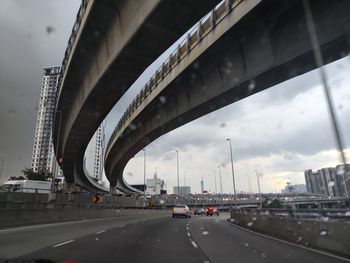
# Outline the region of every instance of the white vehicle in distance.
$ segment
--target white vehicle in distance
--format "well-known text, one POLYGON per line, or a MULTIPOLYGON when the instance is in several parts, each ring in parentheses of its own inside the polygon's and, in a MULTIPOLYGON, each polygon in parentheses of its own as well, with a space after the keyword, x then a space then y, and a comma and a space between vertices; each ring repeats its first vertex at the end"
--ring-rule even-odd
POLYGON ((14 181, 9 180, 2 185, 2 188, 7 192, 17 192, 38 193, 50 193, 51 189, 51 182, 47 181, 24 180, 12 180, 14 181))
POLYGON ((190 218, 191 216, 191 212, 188 206, 186 205, 175 205, 177 206, 173 207, 172 212, 172 216, 173 218, 183 216, 187 218, 190 218))

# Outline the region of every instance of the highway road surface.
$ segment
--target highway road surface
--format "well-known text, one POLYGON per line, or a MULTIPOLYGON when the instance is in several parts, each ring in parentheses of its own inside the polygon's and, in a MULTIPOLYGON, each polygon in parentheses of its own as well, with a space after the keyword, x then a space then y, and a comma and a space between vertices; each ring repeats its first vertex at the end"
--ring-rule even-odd
POLYGON ((350 262, 349 260, 326 253, 306 249, 257 234, 238 227, 226 221, 227 216, 214 217, 194 216, 190 219, 182 218, 171 218, 170 214, 166 217, 150 217, 141 219, 134 216, 63 223, 0 230, 0 258, 43 259, 49 259, 55 262, 63 262, 67 260, 75 260, 70 262, 183 262, 238 262, 242 263, 259 262, 281 262, 285 263, 306 262, 350 262))

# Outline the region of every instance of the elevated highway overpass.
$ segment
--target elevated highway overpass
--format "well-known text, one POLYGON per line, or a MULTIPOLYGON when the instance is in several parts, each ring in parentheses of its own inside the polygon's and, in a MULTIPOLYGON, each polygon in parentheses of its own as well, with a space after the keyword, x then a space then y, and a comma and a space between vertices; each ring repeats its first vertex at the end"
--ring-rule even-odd
MULTIPOLYGON (((118 188, 124 191, 129 190, 123 179, 123 170, 128 162, 137 152, 162 135, 206 114, 282 82, 317 68, 313 52, 316 47, 311 44, 309 31, 302 0, 277 1, 273 0, 245 0, 243 1, 225 2, 214 10, 206 20, 201 21, 197 27, 167 60, 137 96, 125 112, 115 130, 107 147, 105 169, 113 193, 118 188)), ((326 1, 309 1, 313 17, 309 17, 315 27, 319 47, 325 63, 329 63, 347 55, 350 48, 350 2, 346 0, 326 1)))
POLYGON ((72 186, 74 182, 82 187, 101 191, 101 186, 84 175, 83 159, 86 148, 95 131, 111 109, 145 69, 182 35, 217 4, 220 0, 147 0, 123 0, 119 1, 109 0, 84 0, 78 13, 63 61, 59 83, 59 95, 56 110, 54 133, 54 142, 57 159, 63 171, 67 184, 72 186))

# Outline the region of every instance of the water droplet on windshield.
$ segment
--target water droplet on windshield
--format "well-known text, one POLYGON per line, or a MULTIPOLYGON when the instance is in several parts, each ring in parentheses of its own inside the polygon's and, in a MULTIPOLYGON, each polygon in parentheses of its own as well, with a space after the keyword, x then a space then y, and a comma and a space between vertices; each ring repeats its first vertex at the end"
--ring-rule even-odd
POLYGON ((253 80, 251 80, 248 86, 249 92, 251 92, 255 89, 256 85, 256 82, 253 80))
POLYGON ((226 123, 224 122, 220 124, 221 129, 222 128, 226 127, 226 123))
POLYGON ((253 224, 253 222, 249 222, 248 221, 247 226, 252 226, 253 224))
POLYGON ((207 231, 202 231, 202 235, 208 235, 210 233, 207 231))
POLYGON ((129 126, 131 130, 136 130, 137 128, 137 126, 131 123, 129 126))
POLYGON ((9 109, 11 110, 8 110, 8 114, 10 118, 12 118, 16 115, 14 110, 13 109, 9 109))
POLYGON ((320 230, 320 235, 323 236, 327 235, 328 232, 326 230, 322 230, 321 232, 320 230))
POLYGON ((225 72, 228 76, 232 71, 230 68, 226 68, 225 71, 225 72))
POLYGON ((345 170, 343 166, 341 166, 337 169, 336 173, 337 175, 341 175, 344 174, 345 170))
POLYGON ((249 246, 249 243, 245 243, 244 246, 247 247, 249 246))
POLYGON ((47 26, 46 29, 46 33, 51 36, 54 35, 55 32, 55 28, 51 26, 47 26))
POLYGON ((329 221, 329 217, 321 217, 321 220, 326 222, 329 221))
POLYGON ((160 95, 159 100, 162 104, 165 104, 167 101, 165 96, 161 96, 160 95))

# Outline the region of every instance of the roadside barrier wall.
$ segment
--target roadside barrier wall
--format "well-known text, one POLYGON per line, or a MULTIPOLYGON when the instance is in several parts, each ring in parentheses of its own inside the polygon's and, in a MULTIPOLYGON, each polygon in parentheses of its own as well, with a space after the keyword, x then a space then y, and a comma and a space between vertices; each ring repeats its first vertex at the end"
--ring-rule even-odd
POLYGON ((320 249, 349 257, 350 255, 350 222, 346 221, 327 221, 327 218, 319 220, 309 220, 293 218, 281 218, 269 215, 259 215, 231 212, 231 217, 229 220, 233 223, 252 230, 283 239, 299 244, 320 249))
POLYGON ((17 209, 0 209, 0 227, 8 227, 26 225, 71 221, 89 219, 93 219, 113 217, 134 216, 144 217, 153 216, 164 216, 168 215, 171 216, 170 210, 140 209, 113 209, 91 208, 66 208, 58 209, 54 208, 52 209, 48 208, 30 209, 26 208, 22 209, 17 209))

